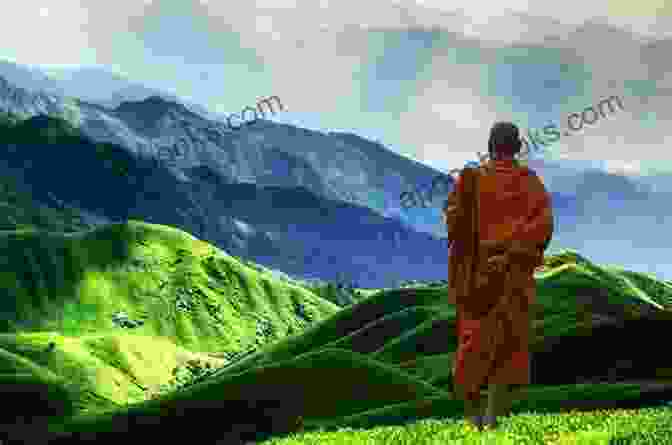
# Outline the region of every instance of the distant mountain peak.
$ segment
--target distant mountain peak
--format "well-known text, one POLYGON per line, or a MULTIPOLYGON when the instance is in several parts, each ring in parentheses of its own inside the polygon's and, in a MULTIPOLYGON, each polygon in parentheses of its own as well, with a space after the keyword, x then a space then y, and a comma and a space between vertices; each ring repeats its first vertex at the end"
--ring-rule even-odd
POLYGON ((159 95, 151 95, 144 99, 136 101, 123 101, 114 111, 125 113, 126 112, 131 112, 135 113, 140 112, 149 116, 154 116, 158 117, 162 116, 169 111, 174 111, 191 116, 200 118, 200 116, 196 114, 180 103, 165 98, 159 95))
POLYGON ((60 115, 63 111, 63 107, 64 101, 62 97, 51 93, 40 91, 31 91, 15 84, 4 76, 0 75, 0 110, 12 113, 21 117, 27 117, 42 113, 43 114, 53 114, 60 115))
POLYGON ((158 95, 151 95, 141 100, 130 100, 122 101, 116 109, 126 109, 130 107, 143 106, 160 106, 167 107, 179 105, 174 102, 169 101, 162 97, 158 95))
POLYGON ((27 93, 25 89, 15 85, 15 84, 11 82, 6 78, 4 76, 0 75, 0 87, 1 85, 3 90, 12 90, 27 93))

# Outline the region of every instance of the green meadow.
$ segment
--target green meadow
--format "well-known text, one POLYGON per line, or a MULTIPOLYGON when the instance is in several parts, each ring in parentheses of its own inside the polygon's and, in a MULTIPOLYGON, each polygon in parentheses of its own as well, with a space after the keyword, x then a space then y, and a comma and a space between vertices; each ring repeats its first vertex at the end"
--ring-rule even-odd
POLYGON ((130 443, 145 441, 145 433, 202 444, 237 444, 240 439, 269 445, 390 444, 657 444, 672 443, 672 391, 672 361, 666 345, 672 316, 672 285, 647 275, 594 264, 571 250, 548 256, 536 276, 538 295, 532 323, 533 381, 497 431, 478 433, 464 423, 461 401, 453 398, 450 369, 456 347, 454 306, 447 304, 447 288, 435 286, 361 291, 362 298, 343 308, 319 296, 300 281, 281 280, 179 230, 164 226, 133 221, 70 233, 30 229, 0 232, 0 313, 0 383, 5 408, 0 415, 0 430, 6 443, 76 444, 115 438, 130 443), (194 379, 176 379, 188 367, 209 370, 194 379))

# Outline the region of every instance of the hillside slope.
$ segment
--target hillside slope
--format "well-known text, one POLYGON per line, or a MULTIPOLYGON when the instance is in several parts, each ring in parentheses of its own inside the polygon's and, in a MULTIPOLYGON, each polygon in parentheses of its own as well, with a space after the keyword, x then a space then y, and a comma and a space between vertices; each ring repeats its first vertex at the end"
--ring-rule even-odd
MULTIPOLYGON (((447 304, 446 288, 419 288, 380 291, 306 329, 301 335, 278 340, 188 388, 152 401, 142 402, 101 416, 79 415, 63 423, 53 423, 51 428, 76 443, 94 432, 116 432, 115 437, 124 438, 124 431, 151 433, 159 416, 161 429, 174 424, 176 436, 182 434, 181 428, 203 429, 204 438, 221 439, 237 428, 253 429, 242 436, 257 439, 294 431, 299 417, 307 429, 353 426, 366 428, 387 423, 398 424, 425 417, 459 417, 463 404, 452 398, 450 368, 456 345, 454 307, 447 304), (203 412, 220 413, 229 412, 219 429, 212 429, 199 420, 203 412)), ((514 411, 552 412, 572 408, 587 410, 603 407, 635 407, 644 404, 657 405, 672 396, 672 358, 645 346, 667 334, 672 323, 671 291, 650 295, 643 287, 655 287, 652 278, 638 276, 639 284, 627 279, 630 273, 597 266, 571 250, 546 258, 546 267, 537 274, 539 304, 534 319, 532 384, 528 397, 515 403, 514 411), (659 381, 658 390, 633 382, 659 381)))
POLYGON ((81 393, 93 392, 118 404, 146 399, 148 391, 168 382, 175 367, 189 359, 197 358, 216 366, 224 366, 227 357, 298 333, 311 324, 335 313, 339 308, 300 286, 278 280, 271 275, 250 268, 212 246, 176 229, 133 221, 126 224, 113 224, 89 231, 70 234, 33 231, 8 231, 0 234, 0 285, 2 292, 0 303, 0 350, 26 359, 41 369, 69 379, 71 390, 81 393))
MULTIPOLYGON (((598 334, 629 327, 634 331, 624 330, 618 337, 634 335, 644 343, 647 334, 669 325, 672 315, 672 288, 642 274, 637 276, 638 281, 628 279, 630 272, 597 266, 573 251, 565 250, 559 254, 545 258, 546 267, 537 273, 537 304, 534 323, 535 333, 532 348, 539 358, 534 365, 533 375, 541 383, 559 379, 570 382, 574 376, 563 376, 559 369, 553 372, 553 365, 568 357, 561 356, 559 346, 563 343, 584 343, 580 348, 588 350, 595 347, 598 334), (647 293, 646 288, 656 288, 656 294, 647 293)), ((352 306, 345 308, 320 324, 310 328, 301 336, 276 343, 236 363, 224 372, 234 373, 335 345, 359 353, 369 353, 377 359, 398 364, 435 355, 450 357, 456 348, 454 306, 447 304, 446 287, 391 290, 377 293, 352 306)), ((593 373, 607 376, 611 364, 605 356, 593 373)), ((645 371, 632 368, 633 376, 645 371)), ((634 355, 646 352, 633 350, 634 355)), ((654 374, 649 367, 649 377, 654 374)), ((672 368, 672 362, 665 366, 672 368)))

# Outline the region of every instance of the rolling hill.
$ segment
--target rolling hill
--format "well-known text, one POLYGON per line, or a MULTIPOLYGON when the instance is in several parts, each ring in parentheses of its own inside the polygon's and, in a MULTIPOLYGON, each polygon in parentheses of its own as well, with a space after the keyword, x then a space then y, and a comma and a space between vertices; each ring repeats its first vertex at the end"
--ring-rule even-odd
MULTIPOLYGON (((366 428, 404 423, 430 417, 453 421, 460 418, 461 402, 452 398, 449 369, 456 344, 454 308, 446 303, 446 289, 425 287, 379 291, 342 310, 305 290, 249 268, 211 246, 175 229, 132 221, 71 235, 30 232, 6 233, 3 239, 3 286, 10 291, 2 301, 13 302, 16 314, 0 337, 4 384, 19 389, 32 382, 35 386, 21 391, 51 399, 52 412, 45 408, 34 422, 35 441, 51 439, 52 443, 81 443, 95 433, 97 439, 152 434, 156 428, 185 440, 195 433, 205 442, 231 439, 235 433, 256 441, 293 432, 301 421, 305 431, 326 431, 348 427, 366 428), (149 399, 145 389, 167 381, 179 360, 207 360, 219 370, 183 389, 149 399), (111 317, 120 309, 145 323, 135 328, 116 327, 111 317), (220 352, 247 350, 251 344, 258 349, 235 363, 222 360, 220 352), (215 426, 210 420, 211 415, 222 416, 215 426), (78 309, 65 310, 72 301, 78 309)), ((515 405, 514 412, 553 413, 571 408, 585 410, 656 405, 672 397, 669 383, 653 390, 632 382, 645 381, 672 382, 672 358, 656 353, 650 339, 665 336, 672 321, 672 294, 668 285, 645 275, 595 265, 575 252, 549 257, 537 276, 539 305, 534 321, 532 385, 526 398, 515 405)), ((9 435, 28 434, 15 427, 9 435)))
MULTIPOLYGON (((208 244, 175 229, 137 222, 128 222, 70 234, 34 230, 6 231, 0 235, 2 299, 1 304, 0 350, 4 372, 15 371, 43 382, 58 382, 58 387, 72 398, 74 407, 82 408, 90 398, 109 407, 146 399, 151 390, 169 381, 173 369, 186 361, 195 359, 221 366, 229 361, 223 357, 256 348, 272 340, 296 334, 311 324, 336 312, 338 307, 303 288, 250 268, 208 244), (122 312, 141 323, 134 327, 115 322, 115 316, 122 312)), ((13 385, 5 375, 5 385, 13 385)))

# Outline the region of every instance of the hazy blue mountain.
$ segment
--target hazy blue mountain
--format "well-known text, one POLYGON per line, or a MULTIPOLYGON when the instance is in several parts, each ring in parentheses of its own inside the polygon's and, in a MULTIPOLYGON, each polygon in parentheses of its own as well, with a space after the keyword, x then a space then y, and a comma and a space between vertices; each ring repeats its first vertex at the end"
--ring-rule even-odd
POLYGON ((73 98, 110 108, 115 108, 125 101, 139 101, 151 96, 159 96, 182 104, 194 112, 212 119, 223 119, 221 115, 211 112, 200 105, 181 100, 174 95, 133 82, 121 76, 99 67, 30 67, 4 60, 0 60, 0 75, 13 85, 34 93, 41 92, 53 95, 73 98))
POLYGON ((65 92, 59 82, 49 77, 41 70, 37 68, 29 67, 4 60, 0 60, 0 76, 13 85, 27 90, 33 92, 42 92, 59 95, 65 95, 65 92))
POLYGON ((67 96, 76 97, 87 102, 99 104, 111 108, 119 107, 123 102, 136 101, 141 101, 151 96, 159 96, 184 105, 188 109, 205 117, 213 119, 222 119, 221 115, 212 112, 197 104, 182 100, 173 94, 150 88, 140 83, 132 81, 124 77, 99 67, 76 67, 72 68, 55 68, 43 69, 59 86, 67 96))
MULTIPOLYGON (((371 287, 387 287, 406 279, 440 279, 446 272, 446 242, 408 228, 395 219, 386 218, 367 208, 319 196, 302 187, 262 187, 255 184, 234 183, 207 165, 200 165, 184 169, 180 177, 169 167, 153 159, 131 153, 124 147, 110 143, 95 143, 62 119, 43 115, 36 115, 10 128, 3 129, 0 144, 0 175, 22 184, 30 184, 30 191, 36 204, 57 208, 65 207, 81 210, 82 214, 95 216, 98 220, 88 220, 93 224, 135 219, 178 227, 214 244, 231 254, 246 258, 297 277, 315 277, 327 280, 341 279, 371 287)), ((287 162, 301 162, 286 158, 287 162)))
MULTIPOLYGON (((167 175, 179 183, 191 185, 185 206, 193 214, 209 214, 208 218, 183 228, 224 248, 249 246, 245 233, 257 234, 254 251, 267 257, 265 263, 285 272, 303 262, 311 275, 309 256, 304 250, 295 254, 305 259, 279 259, 278 252, 261 233, 273 231, 258 221, 245 221, 233 214, 220 218, 219 213, 226 200, 221 197, 207 205, 203 205, 215 191, 206 179, 194 180, 194 173, 205 174, 218 184, 253 184, 259 187, 299 190, 304 189, 325 202, 340 202, 367 209, 393 220, 410 233, 421 231, 433 235, 436 242, 446 234, 437 211, 450 187, 435 192, 430 208, 403 209, 398 196, 403 192, 429 188, 432 181, 441 172, 397 154, 379 144, 348 133, 323 133, 260 119, 235 131, 221 122, 207 119, 178 102, 159 96, 151 96, 139 101, 124 101, 113 109, 97 104, 18 88, 0 77, 0 109, 28 116, 43 113, 64 117, 80 129, 83 134, 94 141, 113 143, 132 159, 161 159, 167 175), (260 245, 266 245, 269 250, 263 253, 260 245)), ((615 241, 624 242, 624 232, 632 236, 627 241, 634 246, 650 245, 665 235, 658 221, 664 221, 667 195, 653 192, 644 182, 602 172, 569 168, 559 164, 548 163, 539 171, 552 192, 556 220, 556 240, 551 245, 564 245, 594 254, 588 244, 602 252, 615 241), (643 232, 632 228, 647 227, 643 232)), ((184 216, 162 220, 168 210, 148 199, 144 206, 155 206, 155 222, 187 224, 184 216)), ((304 241, 323 230, 316 226, 298 240, 298 228, 286 236, 292 241, 287 249, 305 245, 304 241)), ((350 222, 337 216, 336 221, 344 233, 355 234, 350 222)), ((376 268, 383 267, 393 254, 375 253, 376 268)), ((634 249, 631 257, 641 264, 648 264, 647 253, 634 249)), ((263 224, 286 216, 268 211, 263 224)), ((330 254, 335 257, 342 255, 338 261, 350 261, 347 250, 330 254)), ((74 162, 68 148, 63 147, 66 154, 58 162, 74 162)), ((156 194, 169 202, 172 198, 153 185, 156 194)), ((444 251, 436 257, 441 270, 446 260, 444 251)), ((390 265, 391 274, 399 273, 390 265)))

